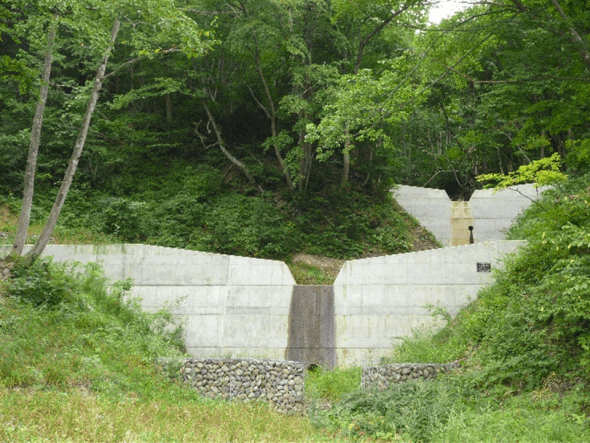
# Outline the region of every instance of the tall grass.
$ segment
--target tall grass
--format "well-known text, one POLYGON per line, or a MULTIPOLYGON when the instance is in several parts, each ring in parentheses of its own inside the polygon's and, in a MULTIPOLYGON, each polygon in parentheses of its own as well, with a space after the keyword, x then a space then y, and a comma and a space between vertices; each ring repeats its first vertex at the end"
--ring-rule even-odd
POLYGON ((132 442, 265 441, 289 441, 320 440, 324 437, 317 433, 305 418, 277 414, 261 404, 244 405, 207 401, 196 398, 189 400, 176 398, 172 395, 150 400, 140 400, 130 394, 123 398, 116 400, 94 393, 85 393, 75 389, 41 391, 26 389, 17 390, 2 388, 0 392, 0 441, 21 442, 37 441, 56 442, 104 442, 109 441, 132 442))
MULTIPOLYGON (((119 243, 122 242, 114 236, 82 227, 70 227, 66 226, 60 221, 54 230, 52 234, 51 244, 104 244, 119 243)), ((12 245, 16 234, 18 218, 18 214, 0 200, 0 245, 12 245)), ((44 217, 40 217, 32 220, 28 231, 27 244, 34 244, 37 240, 44 226, 44 217)))
POLYGON ((92 264, 86 266, 61 264, 42 259, 30 268, 15 267, 13 281, 3 283, 0 301, 0 441, 72 442, 121 441, 133 442, 190 441, 320 441, 332 438, 313 427, 303 416, 285 416, 275 413, 264 403, 252 404, 230 403, 201 398, 196 391, 181 383, 174 370, 164 374, 154 363, 158 357, 183 357, 182 342, 169 313, 165 311, 153 314, 142 313, 135 302, 128 300, 129 281, 108 287, 100 267, 92 264))

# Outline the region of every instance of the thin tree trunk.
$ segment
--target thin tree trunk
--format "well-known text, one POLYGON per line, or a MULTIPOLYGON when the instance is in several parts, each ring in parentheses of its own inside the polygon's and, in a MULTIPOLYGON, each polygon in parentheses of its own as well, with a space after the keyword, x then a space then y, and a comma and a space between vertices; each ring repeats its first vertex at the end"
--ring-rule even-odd
POLYGON ((65 173, 64 178, 46 224, 37 242, 34 247, 27 255, 32 263, 42 252, 46 246, 56 225, 77 168, 78 162, 84 147, 91 119, 96 106, 104 77, 108 61, 114 45, 120 26, 120 22, 117 18, 113 25, 111 33, 111 43, 105 52, 94 81, 94 87, 78 135, 71 158, 65 173))
POLYGON ((257 103, 265 113, 271 122, 271 134, 273 138, 273 145, 278 162, 287 182, 289 189, 293 189, 293 183, 289 172, 285 165, 276 140, 277 135, 276 126, 276 110, 272 96, 264 75, 261 68, 260 59, 256 34, 253 31, 252 34, 255 44, 254 56, 258 73, 264 88, 265 94, 269 103, 270 110, 263 106, 261 102, 256 99, 252 90, 250 90, 257 103))
POLYGON ((246 165, 244 164, 235 157, 224 147, 220 132, 217 126, 214 118, 207 104, 205 99, 202 99, 203 108, 204 108, 213 127, 220 149, 225 156, 235 165, 243 171, 247 178, 251 183, 255 183, 255 181, 246 165))
POLYGON ((34 192, 34 185, 41 132, 45 107, 48 93, 50 76, 52 65, 52 53, 55 40, 58 15, 56 15, 49 31, 41 82, 40 93, 32 126, 31 133, 31 138, 25 175, 24 186, 23 200, 18 222, 17 231, 10 256, 14 257, 22 255, 23 250, 27 235, 29 226, 34 192))
POLYGON ((345 146, 343 154, 343 166, 341 179, 340 186, 344 186, 348 181, 349 177, 350 165, 350 152, 349 154, 351 144, 350 142, 350 138, 349 123, 346 124, 345 135, 346 135, 345 146))

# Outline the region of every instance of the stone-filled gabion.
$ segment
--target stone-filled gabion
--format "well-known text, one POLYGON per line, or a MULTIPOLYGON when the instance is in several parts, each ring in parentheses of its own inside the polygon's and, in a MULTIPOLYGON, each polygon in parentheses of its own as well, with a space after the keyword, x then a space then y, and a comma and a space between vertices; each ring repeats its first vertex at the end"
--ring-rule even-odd
POLYGON ((391 383, 399 383, 414 379, 435 379, 438 373, 444 373, 460 366, 457 362, 449 364, 393 364, 370 367, 362 367, 361 385, 362 389, 375 388, 382 390, 386 389, 391 383))
POLYGON ((260 400, 268 402, 279 413, 293 413, 303 411, 305 365, 299 362, 287 361, 254 359, 194 358, 186 359, 180 370, 183 380, 193 386, 203 395, 213 398, 246 401, 260 400))

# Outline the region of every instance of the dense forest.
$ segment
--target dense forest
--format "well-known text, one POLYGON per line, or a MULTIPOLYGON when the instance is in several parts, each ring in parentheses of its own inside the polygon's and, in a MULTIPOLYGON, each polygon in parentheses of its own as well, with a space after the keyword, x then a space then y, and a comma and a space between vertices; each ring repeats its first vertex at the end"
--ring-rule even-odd
MULTIPOLYGON (((347 258, 368 252, 402 252, 413 247, 387 192, 395 183, 446 189, 453 199, 469 198, 482 174, 511 172, 538 159, 559 159, 562 170, 576 176, 590 167, 589 97, 590 93, 590 10, 587 0, 522 0, 472 1, 472 6, 437 25, 428 23, 428 9, 436 2, 423 0, 171 0, 160 1, 104 0, 4 0, 0 6, 0 196, 14 211, 30 212, 33 220, 49 219, 66 226, 83 226, 124 240, 263 257, 284 257, 299 250, 347 258)), ((48 241, 51 230, 40 234, 48 241)))

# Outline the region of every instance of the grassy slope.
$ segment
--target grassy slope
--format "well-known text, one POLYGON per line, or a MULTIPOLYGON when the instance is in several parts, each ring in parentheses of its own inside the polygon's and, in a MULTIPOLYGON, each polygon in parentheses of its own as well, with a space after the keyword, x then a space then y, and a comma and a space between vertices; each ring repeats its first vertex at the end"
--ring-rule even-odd
POLYGON ((331 414, 320 414, 319 419, 327 428, 348 428, 356 435, 392 436, 401 434, 414 441, 467 441, 572 442, 590 441, 590 346, 590 196, 590 175, 571 181, 545 196, 539 204, 532 206, 511 230, 511 238, 526 239, 529 244, 519 254, 508 259, 503 270, 496 274, 496 283, 479 294, 478 298, 439 332, 418 331, 401 346, 393 350, 388 362, 414 362, 421 361, 444 362, 460 359, 463 367, 459 372, 429 384, 421 383, 400 385, 384 393, 354 393, 347 396, 331 414))
POLYGON ((2 285, 0 300, 0 441, 64 441, 125 441, 129 442, 170 441, 322 441, 330 438, 314 429, 304 417, 278 415, 263 404, 240 404, 219 402, 199 397, 194 391, 181 385, 172 374, 162 374, 153 363, 157 356, 182 356, 178 336, 165 327, 170 318, 167 314, 149 315, 140 312, 136 306, 122 301, 128 286, 120 285, 108 290, 99 268, 92 266, 72 271, 62 266, 41 262, 29 271, 15 269, 16 280, 2 285), (42 299, 37 296, 41 293, 47 295, 42 299))

